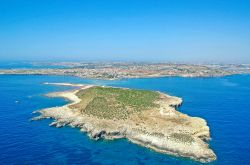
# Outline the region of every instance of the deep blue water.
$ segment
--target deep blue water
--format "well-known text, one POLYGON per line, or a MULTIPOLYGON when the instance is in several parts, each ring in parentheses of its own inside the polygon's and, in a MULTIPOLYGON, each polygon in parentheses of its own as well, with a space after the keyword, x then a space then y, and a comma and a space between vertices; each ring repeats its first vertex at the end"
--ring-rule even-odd
POLYGON ((249 164, 250 160, 250 75, 239 75, 217 78, 180 78, 176 77, 168 78, 162 78, 134 79, 110 81, 86 80, 72 77, 44 76, 0 75, 0 164, 151 164, 179 164, 183 165, 200 164, 186 159, 177 158, 161 154, 130 143, 126 140, 106 141, 92 141, 84 134, 79 131, 79 129, 66 127, 60 129, 48 126, 50 120, 30 122, 29 119, 33 116, 32 111, 42 108, 65 104, 68 101, 58 98, 47 98, 42 95, 50 92, 68 89, 68 87, 62 87, 43 85, 44 82, 60 82, 87 83, 103 85, 109 85, 144 89, 157 90, 173 95, 184 98, 184 103, 179 110, 192 116, 198 116, 206 119, 211 130, 212 141, 210 142, 210 146, 218 156, 218 160, 212 163, 216 165, 237 164, 249 164))
POLYGON ((39 63, 25 62, 15 61, 17 62, 10 61, 12 62, 6 61, 0 61, 0 69, 39 69, 56 68, 67 68, 63 66, 56 66, 50 65, 46 63, 39 63))

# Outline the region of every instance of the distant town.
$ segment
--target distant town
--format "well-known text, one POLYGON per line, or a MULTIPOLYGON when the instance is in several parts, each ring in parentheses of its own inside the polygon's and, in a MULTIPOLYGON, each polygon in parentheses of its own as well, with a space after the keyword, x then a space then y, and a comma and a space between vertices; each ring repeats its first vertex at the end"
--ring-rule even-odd
POLYGON ((130 78, 136 78, 159 77, 175 76, 184 77, 214 77, 230 75, 237 74, 246 74, 250 73, 250 64, 194 64, 160 63, 147 63, 125 62, 95 62, 91 63, 77 62, 48 62, 44 63, 38 62, 32 63, 35 68, 12 68, 0 69, 0 74, 14 74, 37 75, 55 75, 74 76, 83 78, 100 79, 109 79, 107 80, 130 78), (40 66, 37 68, 34 66, 40 66))

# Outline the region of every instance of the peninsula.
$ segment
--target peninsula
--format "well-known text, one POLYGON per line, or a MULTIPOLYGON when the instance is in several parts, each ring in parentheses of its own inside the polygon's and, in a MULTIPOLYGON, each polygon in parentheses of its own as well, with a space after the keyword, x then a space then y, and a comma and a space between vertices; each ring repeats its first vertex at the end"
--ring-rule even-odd
POLYGON ((65 126, 78 127, 81 131, 86 133, 89 137, 96 140, 101 139, 116 139, 125 138, 134 143, 151 149, 158 152, 175 156, 188 158, 205 163, 216 160, 216 155, 209 147, 207 142, 210 138, 210 131, 205 120, 197 117, 191 117, 177 111, 177 107, 182 104, 182 99, 177 97, 171 96, 160 92, 143 90, 132 89, 101 86, 76 84, 62 83, 55 83, 52 85, 58 85, 75 86, 76 90, 52 93, 46 95, 50 97, 62 97, 71 101, 62 107, 55 107, 43 109, 35 112, 41 114, 31 119, 38 120, 48 118, 54 119, 50 126, 60 127, 65 126))

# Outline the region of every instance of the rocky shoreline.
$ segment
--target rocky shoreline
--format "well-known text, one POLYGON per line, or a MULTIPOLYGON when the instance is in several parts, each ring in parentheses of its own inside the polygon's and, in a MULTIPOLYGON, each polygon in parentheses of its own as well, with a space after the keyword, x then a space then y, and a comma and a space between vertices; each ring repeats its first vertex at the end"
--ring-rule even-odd
POLYGON ((159 92, 161 97, 161 99, 157 101, 158 107, 151 110, 143 111, 142 113, 134 114, 127 119, 122 120, 116 119, 104 119, 94 116, 85 114, 77 108, 73 108, 74 106, 82 101, 77 95, 78 92, 94 87, 93 85, 89 85, 61 83, 56 83, 52 85, 65 85, 74 86, 79 88, 71 91, 51 93, 47 95, 50 97, 62 97, 71 101, 71 103, 58 107, 54 107, 40 110, 34 112, 41 114, 31 119, 33 120, 38 120, 48 118, 52 118, 55 120, 49 125, 52 126, 59 127, 68 126, 80 128, 82 132, 86 132, 89 137, 96 140, 101 139, 113 139, 126 138, 130 141, 137 144, 151 149, 161 153, 188 158, 204 163, 210 162, 217 159, 213 151, 209 147, 207 142, 210 138, 210 132, 206 122, 204 119, 189 116, 176 111, 176 108, 181 105, 183 99, 176 97, 170 96, 159 92))

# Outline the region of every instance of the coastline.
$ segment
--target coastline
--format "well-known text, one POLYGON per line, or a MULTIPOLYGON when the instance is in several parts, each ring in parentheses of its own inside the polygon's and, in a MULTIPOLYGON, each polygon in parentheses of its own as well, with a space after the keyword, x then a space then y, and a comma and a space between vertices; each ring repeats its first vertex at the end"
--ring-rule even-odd
MULTIPOLYGON (((133 123, 134 120, 121 121, 117 120, 112 120, 98 119, 92 116, 83 115, 78 109, 71 108, 72 106, 78 103, 82 100, 75 95, 80 91, 93 87, 94 85, 71 84, 67 83, 52 83, 49 85, 65 85, 74 86, 79 88, 71 91, 51 93, 47 96, 52 97, 62 97, 71 101, 70 103, 60 107, 54 107, 37 111, 40 115, 31 119, 34 120, 38 120, 46 118, 53 118, 54 120, 49 126, 61 127, 67 125, 73 127, 79 127, 82 132, 86 132, 89 137, 96 140, 101 138, 106 139, 113 139, 126 138, 130 141, 137 144, 151 149, 158 152, 176 156, 189 158, 203 163, 210 162, 216 159, 216 156, 206 143, 210 138, 209 129, 205 120, 198 118, 189 116, 176 111, 176 107, 180 106, 182 102, 182 99, 164 94, 164 97, 168 97, 168 102, 162 103, 164 109, 158 111, 157 116, 151 114, 155 111, 147 112, 145 117, 153 117, 152 121, 158 118, 166 122, 166 117, 170 120, 177 120, 175 119, 187 120, 187 122, 192 122, 192 124, 187 126, 183 126, 177 123, 167 123, 179 130, 188 131, 183 135, 192 134, 192 143, 184 143, 171 139, 171 136, 163 136, 161 132, 167 130, 162 130, 160 129, 156 130, 147 123, 136 125, 139 123, 133 123), (144 130, 140 130, 141 127, 148 127, 144 130)), ((171 132, 176 132, 175 128, 171 128, 171 132)), ((139 118, 136 115, 135 118, 139 118)), ((146 121, 151 121, 151 119, 146 121)))
POLYGON ((33 68, 5 68, 0 69, 0 74, 25 75, 52 75, 73 76, 81 78, 95 79, 112 80, 134 78, 148 78, 171 77, 219 77, 237 74, 241 74, 250 73, 250 65, 243 65, 229 64, 225 65, 215 64, 190 64, 158 63, 118 63, 80 63, 70 63, 64 68, 56 68, 57 66, 64 65, 59 63, 54 63, 50 65, 55 66, 55 68, 49 68, 45 64, 41 69, 33 68))
POLYGON ((210 78, 223 77, 237 75, 249 75, 250 73, 233 73, 217 75, 162 75, 146 76, 128 77, 111 78, 99 77, 83 76, 73 75, 63 74, 45 73, 12 73, 6 72, 2 70, 0 70, 0 76, 3 75, 25 75, 42 76, 68 76, 85 79, 96 80, 111 80, 109 81, 118 80, 135 79, 140 79, 161 78, 173 77, 188 78, 210 78))

